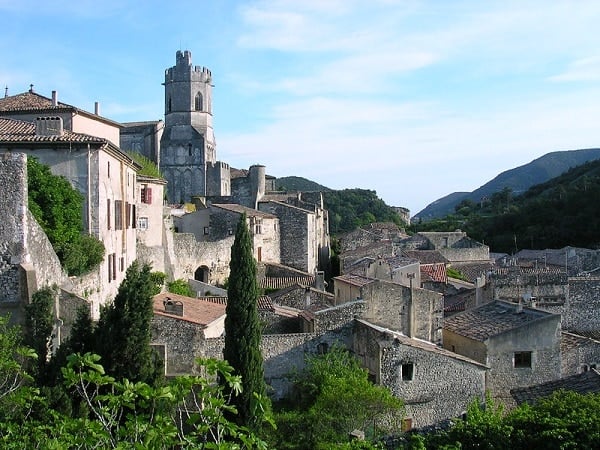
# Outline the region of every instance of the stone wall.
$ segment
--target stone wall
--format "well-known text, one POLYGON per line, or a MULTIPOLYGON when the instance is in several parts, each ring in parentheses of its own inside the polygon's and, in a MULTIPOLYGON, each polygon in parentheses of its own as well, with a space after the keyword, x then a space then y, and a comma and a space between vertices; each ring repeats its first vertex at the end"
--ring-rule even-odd
POLYGON ((406 417, 412 418, 414 427, 430 426, 459 416, 466 411, 470 402, 475 399, 483 400, 485 389, 485 367, 444 350, 432 344, 424 343, 358 320, 354 330, 354 352, 364 365, 380 384, 389 388, 393 394, 405 402, 406 417))
POLYGON ((600 277, 575 277, 569 278, 568 293, 568 306, 567 310, 563 312, 563 329, 578 332, 596 332, 600 331, 600 277))
POLYGON ((600 341, 567 333, 562 333, 561 356, 561 376, 566 377, 578 374, 591 369, 593 367, 600 368, 600 341), (570 342, 575 345, 569 345, 570 342))
POLYGON ((26 250, 27 192, 27 171, 26 167, 27 161, 25 154, 19 153, 0 153, 0 277, 0 303, 15 303, 20 301, 19 265, 23 262, 26 250))

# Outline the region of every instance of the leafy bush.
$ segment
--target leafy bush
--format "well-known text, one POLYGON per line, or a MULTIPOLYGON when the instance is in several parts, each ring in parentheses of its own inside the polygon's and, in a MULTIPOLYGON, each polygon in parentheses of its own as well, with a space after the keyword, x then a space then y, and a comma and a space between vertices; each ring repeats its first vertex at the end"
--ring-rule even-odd
POLYGON ((28 176, 28 206, 30 211, 44 231, 51 243, 63 267, 69 275, 80 275, 97 267, 103 260, 105 249, 101 241, 90 235, 82 235, 83 227, 82 211, 83 207, 83 196, 75 189, 71 185, 65 177, 52 174, 49 167, 30 157, 27 162, 28 176))
POLYGON ((181 279, 178 279, 167 283, 167 288, 168 292, 169 292, 189 297, 194 297, 194 293, 185 280, 181 279))

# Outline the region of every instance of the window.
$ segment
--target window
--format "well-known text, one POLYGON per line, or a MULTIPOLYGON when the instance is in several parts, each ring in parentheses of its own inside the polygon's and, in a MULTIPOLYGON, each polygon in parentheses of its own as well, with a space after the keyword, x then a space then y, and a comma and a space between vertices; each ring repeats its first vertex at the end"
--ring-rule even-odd
POLYGON ((168 103, 168 112, 171 112, 172 110, 172 100, 169 96, 168 103))
POLYGON ((405 363, 401 365, 401 377, 403 381, 411 381, 413 380, 414 370, 414 364, 412 363, 405 363))
POLYGON ((123 202, 120 200, 115 200, 115 229, 118 230, 122 230, 123 228, 123 209, 122 211, 123 206, 123 202))
POLYGON ((110 230, 111 228, 111 203, 110 199, 107 199, 107 229, 110 230))
POLYGON ((125 228, 129 228, 131 225, 131 214, 130 205, 127 201, 125 204, 125 213, 126 217, 125 222, 125 228))
POLYGON ((532 351, 523 351, 521 352, 514 352, 514 368, 532 368, 532 351))
POLYGON ((116 279, 116 254, 112 253, 114 254, 109 254, 107 259, 108 261, 108 278, 109 282, 116 279))
POLYGON ((151 204, 152 202, 152 189, 144 185, 141 189, 141 201, 142 203, 151 204))
POLYGON ((203 229, 204 235, 209 235, 209 227, 207 226, 206 225, 203 229))
POLYGON ((147 230, 148 228, 148 218, 146 217, 139 217, 137 223, 137 225, 138 229, 143 230, 147 230))
POLYGON ((137 221, 136 216, 136 206, 137 205, 133 204, 131 206, 131 214, 132 228, 136 228, 137 221))
POLYGON ((196 95, 195 100, 195 110, 198 111, 202 111, 203 109, 203 98, 201 93, 199 91, 196 95))
POLYGON ((109 179, 110 177, 110 161, 108 161, 107 164, 107 175, 109 179))
POLYGON ((124 270, 124 265, 125 267, 124 261, 124 257, 120 257, 119 266, 121 272, 125 271, 124 270))

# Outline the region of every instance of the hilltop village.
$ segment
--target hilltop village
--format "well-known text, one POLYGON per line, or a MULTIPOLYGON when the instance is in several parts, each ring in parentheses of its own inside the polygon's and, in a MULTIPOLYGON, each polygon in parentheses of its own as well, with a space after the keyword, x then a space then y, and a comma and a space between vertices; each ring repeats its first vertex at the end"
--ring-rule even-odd
POLYGON ((193 65, 190 51, 177 51, 175 65, 165 70, 165 120, 118 123, 101 116, 98 103, 92 112, 60 102, 56 90, 48 98, 31 90, 0 99, 0 312, 22 321, 24 307, 39 287, 59 285, 55 306, 54 349, 69 333, 78 308, 84 305, 97 320, 101 306, 113 299, 129 265, 137 259, 166 274, 168 280, 186 279, 195 298, 164 292, 155 296, 151 344, 163 357, 166 376, 193 373, 196 357, 222 358, 226 292, 222 287, 227 279, 236 223, 245 214, 253 241, 253 252, 259 268, 259 284, 268 294, 260 298, 258 306, 263 325, 262 348, 266 379, 274 399, 285 397, 290 387, 289 373, 303 367, 306 354, 326 353, 333 345, 342 344, 360 360, 374 382, 384 385, 407 404, 403 430, 433 426, 463 414, 473 399, 484 399, 486 392, 509 407, 561 388, 600 392, 600 276, 600 251, 574 248, 497 255, 462 232, 423 232, 410 236, 393 224, 375 224, 341 236, 340 275, 327 283, 324 276, 330 257, 329 217, 320 192, 276 192, 275 181, 261 164, 238 170, 217 159, 212 110, 212 73, 206 68, 193 65), (99 268, 83 276, 67 276, 46 235, 27 207, 27 157, 34 157, 68 180, 84 197, 84 230, 101 240, 106 250, 99 268), (141 167, 128 152, 136 152, 157 163, 164 178, 139 174, 141 167), (463 275, 461 279, 448 277, 449 268, 463 275))

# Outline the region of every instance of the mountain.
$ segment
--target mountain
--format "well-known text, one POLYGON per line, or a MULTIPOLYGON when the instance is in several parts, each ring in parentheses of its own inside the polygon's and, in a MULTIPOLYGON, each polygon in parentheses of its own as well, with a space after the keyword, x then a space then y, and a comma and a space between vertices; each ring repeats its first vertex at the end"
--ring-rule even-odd
POLYGON ((292 191, 312 192, 317 191, 330 191, 331 189, 312 181, 302 177, 292 176, 288 176, 275 179, 275 188, 279 190, 292 191))
POLYGON ((430 203, 426 208, 414 215, 412 219, 419 219, 426 221, 454 213, 454 207, 464 200, 472 200, 476 203, 507 187, 516 195, 523 193, 532 186, 543 183, 565 172, 571 168, 585 163, 589 161, 600 159, 600 148, 552 152, 534 160, 529 163, 501 173, 493 179, 479 188, 471 192, 455 192, 430 203))

